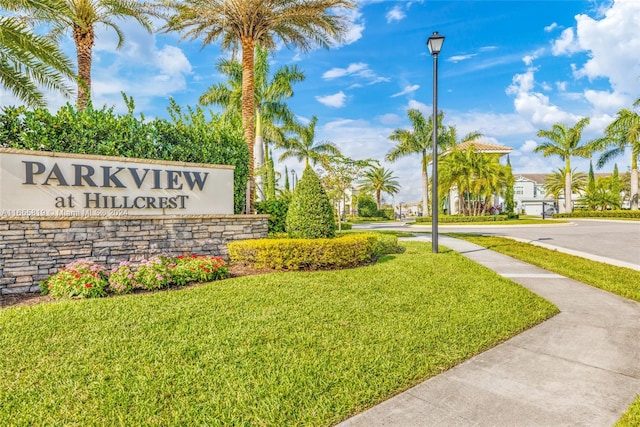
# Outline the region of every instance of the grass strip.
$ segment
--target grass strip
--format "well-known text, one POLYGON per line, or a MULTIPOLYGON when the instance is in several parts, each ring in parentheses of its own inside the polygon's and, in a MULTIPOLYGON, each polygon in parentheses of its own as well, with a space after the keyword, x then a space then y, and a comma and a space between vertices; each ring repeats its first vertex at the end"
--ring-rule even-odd
POLYGON ((322 272, 292 272, 230 279, 188 289, 104 299, 60 302, 0 310, 0 417, 5 425, 194 425, 275 426, 294 425, 329 426, 382 401, 493 346, 557 313, 557 309, 544 299, 451 251, 433 256, 425 243, 405 242, 406 252, 383 258, 375 265, 356 269, 322 272))
POLYGON ((452 233, 451 236, 464 239, 476 244, 573 279, 616 294, 629 299, 640 302, 640 271, 599 262, 549 249, 544 248, 506 238, 487 236, 482 236, 475 234, 464 234, 452 233))
MULTIPOLYGON (((505 238, 473 235, 469 234, 451 234, 452 236, 463 239, 487 248, 579 281, 636 301, 640 302, 640 272, 630 269, 602 263, 517 241, 505 238)), ((640 394, 615 426, 619 427, 640 426, 640 394)))

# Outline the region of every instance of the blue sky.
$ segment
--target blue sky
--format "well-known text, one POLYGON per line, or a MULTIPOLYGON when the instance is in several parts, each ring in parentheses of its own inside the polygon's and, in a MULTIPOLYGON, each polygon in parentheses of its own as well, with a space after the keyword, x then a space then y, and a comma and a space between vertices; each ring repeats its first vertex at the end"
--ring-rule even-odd
MULTIPOLYGON (((455 125, 460 136, 474 130, 484 133, 483 141, 512 146, 511 162, 515 173, 549 172, 563 166, 562 160, 531 153, 540 140, 535 133, 559 122, 572 125, 583 116, 592 118, 582 137, 587 140, 597 137, 620 109, 629 107, 640 95, 640 0, 538 1, 508 0, 442 1, 359 1, 357 10, 348 11, 352 26, 343 45, 302 53, 281 46, 272 57, 272 71, 285 64, 295 64, 306 74, 306 81, 297 84, 289 106, 302 122, 317 115, 316 138, 336 143, 347 157, 382 159, 393 145, 388 137, 396 128, 408 127, 407 109, 418 108, 428 116, 432 110, 433 61, 425 42, 434 30, 446 36, 439 62, 439 107, 445 114, 445 125, 455 125)), ((215 44, 202 48, 200 41, 181 41, 178 34, 148 34, 133 22, 122 22, 126 40, 123 49, 116 51, 115 33, 100 28, 94 54, 93 81, 93 102, 125 109, 120 94, 121 90, 134 97, 138 111, 148 116, 165 116, 170 96, 181 105, 194 105, 208 86, 223 79, 215 70, 216 61, 224 54, 215 44)), ((403 188, 394 201, 420 201, 420 160, 417 154, 383 165, 392 170, 403 188)), ((616 160, 621 171, 629 169, 630 154, 616 160)), ((53 109, 66 101, 53 93, 48 98, 53 109)), ((12 104, 11 96, 0 90, 0 105, 12 104)), ((588 161, 575 159, 573 165, 582 171, 588 170, 588 161)), ((287 161, 288 168, 302 169, 295 161, 287 161)), ((65 41, 66 50, 73 56, 71 40, 65 41)), ((602 170, 614 168, 612 163, 602 170)))

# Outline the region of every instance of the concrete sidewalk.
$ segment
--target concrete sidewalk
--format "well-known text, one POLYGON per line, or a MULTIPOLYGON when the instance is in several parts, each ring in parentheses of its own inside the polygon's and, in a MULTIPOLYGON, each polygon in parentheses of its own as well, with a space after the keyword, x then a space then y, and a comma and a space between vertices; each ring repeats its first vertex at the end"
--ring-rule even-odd
MULTIPOLYGON (((436 376, 342 423, 339 427, 416 426, 613 426, 640 392, 640 304, 575 281, 464 241, 441 236, 440 243, 522 285, 555 304, 561 310, 560 314, 496 347, 481 354, 446 372, 436 376)), ((429 241, 428 236, 414 239, 429 241)))

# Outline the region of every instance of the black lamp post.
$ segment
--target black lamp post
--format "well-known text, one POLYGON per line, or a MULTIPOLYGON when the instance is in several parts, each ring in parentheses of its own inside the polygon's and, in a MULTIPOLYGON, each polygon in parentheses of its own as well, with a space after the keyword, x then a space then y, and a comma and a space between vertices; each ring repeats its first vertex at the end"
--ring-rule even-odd
POLYGON ((437 132, 437 124, 438 110, 437 106, 438 96, 438 56, 441 50, 445 37, 436 32, 434 32, 428 39, 427 44, 433 59, 433 113, 432 117, 433 123, 433 154, 432 165, 433 165, 432 174, 432 253, 438 253, 438 170, 437 143, 438 139, 437 132))

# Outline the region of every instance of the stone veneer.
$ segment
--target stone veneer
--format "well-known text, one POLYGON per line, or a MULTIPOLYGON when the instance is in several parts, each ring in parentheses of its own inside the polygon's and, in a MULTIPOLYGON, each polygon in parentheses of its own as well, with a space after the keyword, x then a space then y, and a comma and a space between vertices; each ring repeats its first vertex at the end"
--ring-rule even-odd
POLYGON ((90 218, 10 217, 0 218, 0 294, 22 293, 39 291, 38 283, 57 271, 69 262, 80 259, 90 259, 110 269, 122 261, 136 262, 158 254, 176 255, 191 253, 221 256, 228 260, 227 243, 231 241, 267 237, 268 215, 193 215, 189 216, 139 216, 113 219, 101 217, 90 218))

